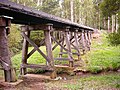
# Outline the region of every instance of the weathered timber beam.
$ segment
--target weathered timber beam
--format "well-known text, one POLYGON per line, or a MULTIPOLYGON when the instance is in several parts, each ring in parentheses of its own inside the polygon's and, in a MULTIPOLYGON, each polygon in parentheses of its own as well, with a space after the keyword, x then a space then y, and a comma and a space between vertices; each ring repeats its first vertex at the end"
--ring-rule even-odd
MULTIPOLYGON (((24 38, 22 50, 22 64, 27 64, 27 58, 28 50, 28 46, 29 42, 24 38)), ((21 68, 21 72, 20 70, 21 75, 25 75, 27 73, 27 69, 25 68, 21 68)), ((25 33, 28 38, 30 37, 30 31, 26 31, 25 33)), ((26 27, 26 29, 27 29, 27 28, 26 27)))
POLYGON ((69 61, 71 59, 67 58, 53 58, 56 60, 65 60, 69 61))
POLYGON ((54 65, 54 60, 52 50, 52 45, 51 38, 52 40, 51 35, 52 34, 50 34, 53 29, 53 25, 51 24, 47 24, 47 27, 48 29, 44 31, 45 39, 45 43, 46 47, 47 57, 51 60, 48 62, 49 64, 53 69, 53 71, 50 77, 53 79, 57 77, 57 76, 54 65))
POLYGON ((88 36, 88 32, 86 31, 84 32, 85 36, 86 47, 89 51, 90 49, 90 48, 88 36))
MULTIPOLYGON (((69 54, 66 52, 60 52, 60 54, 69 54)), ((73 52, 72 53, 72 54, 79 55, 79 53, 73 52)))
POLYGON ((51 37, 50 33, 52 29, 53 31, 53 26, 52 28, 53 24, 48 24, 46 28, 47 28, 45 32, 44 30, 45 42, 47 55, 50 59, 49 65, 50 64, 52 66, 54 66, 53 54, 52 53, 52 46, 51 37))
POLYGON ((88 33, 88 37, 90 45, 91 45, 91 32, 89 31, 88 33))
POLYGON ((75 32, 74 32, 75 44, 78 54, 79 52, 78 59, 79 61, 80 59, 80 53, 78 40, 78 30, 77 28, 75 32))
MULTIPOLYGON (((38 25, 29 25, 21 26, 21 29, 23 32, 35 30, 49 30, 49 28, 47 24, 40 24, 38 25)), ((52 29, 51 31, 53 31, 52 29)))
POLYGON ((21 67, 24 68, 35 68, 33 69, 38 68, 39 68, 43 70, 48 70, 53 71, 53 68, 49 67, 51 66, 42 65, 30 64, 22 64, 21 67))
POLYGON ((83 53, 84 55, 86 50, 85 49, 86 44, 85 43, 85 38, 84 31, 82 31, 81 35, 82 45, 83 53))
POLYGON ((16 81, 16 78, 15 73, 12 67, 12 63, 10 58, 9 47, 8 49, 8 44, 7 33, 8 35, 7 30, 9 29, 5 29, 9 27, 10 27, 11 23, 11 18, 6 17, 4 16, 0 16, 0 54, 1 60, 0 61, 4 69, 4 73, 5 81, 7 82, 11 82, 16 81), (7 68, 8 67, 10 68, 7 68))
POLYGON ((73 59, 71 51, 70 42, 69 31, 70 27, 68 26, 67 28, 66 26, 65 33, 66 46, 68 50, 67 52, 68 54, 68 58, 70 59, 69 64, 70 67, 73 67, 73 59), (68 51, 69 51, 69 52, 68 53, 68 51))

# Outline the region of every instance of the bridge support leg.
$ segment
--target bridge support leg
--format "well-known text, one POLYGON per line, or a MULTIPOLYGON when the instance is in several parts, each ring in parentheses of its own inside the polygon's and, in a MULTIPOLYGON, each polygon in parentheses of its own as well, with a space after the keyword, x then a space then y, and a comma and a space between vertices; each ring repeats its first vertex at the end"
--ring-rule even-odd
POLYGON ((48 30, 46 30, 44 31, 45 39, 45 43, 46 47, 47 57, 51 58, 50 59, 49 65, 54 69, 51 75, 52 80, 53 79, 57 77, 57 76, 54 65, 54 60, 52 50, 52 46, 51 37, 50 33, 53 28, 53 25, 52 24, 48 24, 48 30))
MULTIPOLYGON (((28 48, 28 44, 29 44, 27 40, 24 38, 22 52, 22 64, 27 64, 27 60, 28 48)), ((25 75, 27 73, 27 69, 25 67, 23 68, 21 64, 21 69, 20 73, 21 75, 25 75)), ((25 33, 28 38, 30 37, 30 31, 26 30, 26 32, 25 33)))
POLYGON ((74 65, 74 61, 72 55, 70 44, 69 29, 71 27, 66 27, 65 36, 66 42, 66 46, 68 50, 67 52, 68 54, 68 58, 70 59, 69 64, 70 67, 73 67, 74 65))
POLYGON ((78 56, 78 60, 81 60, 80 55, 79 45, 78 40, 78 30, 76 28, 76 31, 74 32, 75 44, 77 45, 75 45, 77 49, 78 56))
POLYGON ((7 82, 11 82, 16 81, 16 78, 14 70, 12 67, 11 58, 10 60, 10 55, 9 51, 8 44, 7 36, 9 28, 8 26, 10 26, 10 22, 11 22, 10 18, 2 17, 0 17, 0 63, 3 68, 4 72, 5 81, 7 82))
POLYGON ((86 50, 88 50, 89 52, 90 48, 88 36, 88 31, 86 31, 84 32, 85 38, 85 42, 86 50))
POLYGON ((83 53, 84 55, 86 50, 85 49, 86 44, 85 46, 85 37, 83 29, 81 35, 82 45, 83 53))

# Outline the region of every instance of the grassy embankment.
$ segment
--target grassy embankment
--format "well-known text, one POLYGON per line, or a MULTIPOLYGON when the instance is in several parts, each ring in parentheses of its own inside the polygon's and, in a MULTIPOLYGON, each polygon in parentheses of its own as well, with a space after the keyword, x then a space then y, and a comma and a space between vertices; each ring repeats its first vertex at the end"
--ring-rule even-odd
POLYGON ((104 31, 102 31, 102 33, 100 37, 99 38, 92 41, 91 51, 87 53, 87 54, 83 56, 84 59, 87 63, 86 68, 87 66, 87 70, 93 73, 96 73, 101 71, 116 70, 120 68, 120 45, 118 46, 111 46, 109 43, 108 38, 108 34, 104 31))

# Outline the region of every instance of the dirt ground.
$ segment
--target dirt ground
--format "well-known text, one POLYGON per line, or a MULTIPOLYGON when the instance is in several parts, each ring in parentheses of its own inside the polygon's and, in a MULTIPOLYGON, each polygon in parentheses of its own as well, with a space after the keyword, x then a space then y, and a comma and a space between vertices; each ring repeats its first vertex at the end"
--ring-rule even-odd
MULTIPOLYGON (((89 89, 75 89, 63 88, 62 85, 65 84, 69 83, 74 84, 76 83, 76 79, 81 78, 82 76, 82 78, 91 76, 95 76, 93 75, 95 74, 85 73, 80 72, 78 73, 74 76, 72 76, 65 74, 59 74, 59 76, 63 79, 61 80, 56 80, 58 81, 54 80, 51 80, 49 76, 46 74, 47 75, 43 74, 28 74, 23 77, 20 78, 23 80, 23 81, 17 85, 13 84, 8 84, 4 82, 3 81, 1 77, 0 80, 0 90, 87 90, 89 89), (60 85, 62 86, 57 86, 60 85)), ((101 90, 120 90, 118 87, 118 89, 114 88, 109 88, 109 87, 105 89, 98 89, 101 90)), ((91 89, 90 90, 99 90, 97 89, 93 89, 95 88, 91 89)), ((97 75, 101 75, 104 73, 101 73, 97 75)))

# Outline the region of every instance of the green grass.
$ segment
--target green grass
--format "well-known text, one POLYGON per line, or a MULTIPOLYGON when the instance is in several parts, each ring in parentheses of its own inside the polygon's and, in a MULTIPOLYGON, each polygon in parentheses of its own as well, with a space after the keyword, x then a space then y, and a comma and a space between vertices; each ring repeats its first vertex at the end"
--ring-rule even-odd
POLYGON ((89 52, 84 56, 83 57, 85 61, 86 59, 87 65, 87 69, 92 72, 95 73, 100 72, 102 70, 115 70, 119 68, 120 68, 120 45, 118 46, 111 46, 109 43, 107 37, 108 39, 106 32, 102 32, 102 34, 100 38, 96 40, 93 40, 92 44, 92 48, 90 52, 89 52))
MULTIPOLYGON (((44 57, 41 56, 43 55, 41 55, 36 51, 33 55, 29 57, 28 62, 28 63, 32 64, 36 64, 45 65, 46 63, 46 61, 44 57)), ((20 53, 12 57, 12 61, 13 65, 17 70, 18 68, 19 70, 20 66, 22 59, 22 54, 20 51, 20 53)), ((57 47, 53 52, 54 56, 54 58, 58 57, 59 56, 59 52, 60 48, 59 50, 60 47, 57 47)), ((68 61, 55 61, 55 64, 68 64, 68 61)), ((46 50, 45 46, 41 46, 40 48, 46 55, 46 50)), ((28 53, 29 52, 33 49, 33 47, 29 47, 28 53)), ((63 57, 67 57, 67 55, 63 55, 63 57)))
POLYGON ((106 73, 108 74, 95 75, 81 76, 83 77, 77 76, 72 77, 72 79, 64 80, 53 82, 46 83, 46 87, 51 90, 54 88, 58 88, 60 90, 117 90, 115 89, 119 90, 120 88, 120 73, 106 73))

